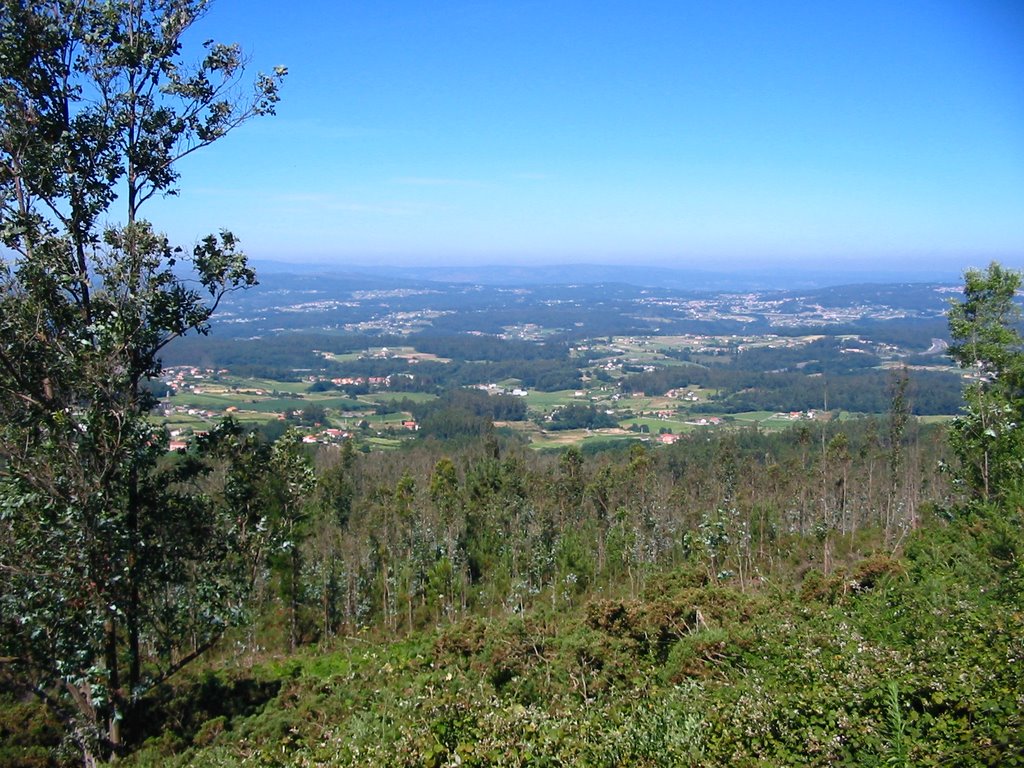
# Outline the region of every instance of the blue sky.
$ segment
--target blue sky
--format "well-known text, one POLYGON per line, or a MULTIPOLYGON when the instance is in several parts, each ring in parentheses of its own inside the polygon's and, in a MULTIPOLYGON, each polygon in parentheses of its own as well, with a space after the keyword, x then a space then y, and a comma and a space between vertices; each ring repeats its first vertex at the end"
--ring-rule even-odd
POLYGON ((1024 266, 1024 4, 1016 0, 806 2, 566 1, 299 2, 290 7, 261 0, 219 0, 195 34, 243 44, 257 70, 284 63, 290 70, 277 116, 251 124, 182 164, 182 195, 149 211, 159 226, 186 243, 222 226, 234 230, 253 257, 351 264, 379 263, 620 262, 720 268, 802 264, 964 266, 997 258, 1011 266, 1024 266))

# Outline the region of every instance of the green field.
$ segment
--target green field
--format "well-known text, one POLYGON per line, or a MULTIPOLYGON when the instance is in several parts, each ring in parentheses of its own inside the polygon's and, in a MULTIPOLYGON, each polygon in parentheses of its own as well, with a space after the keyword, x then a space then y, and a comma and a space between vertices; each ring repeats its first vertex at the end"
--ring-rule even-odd
MULTIPOLYGON (((276 419, 277 415, 287 411, 300 412, 313 405, 327 409, 329 423, 333 426, 348 428, 365 416, 338 418, 338 412, 364 411, 366 418, 372 419, 374 429, 400 428, 400 422, 410 417, 402 412, 379 417, 373 416, 373 408, 378 403, 390 403, 407 398, 418 403, 434 399, 434 395, 418 393, 384 392, 362 397, 358 399, 346 397, 335 390, 309 393, 309 382, 290 382, 267 379, 244 379, 237 377, 223 377, 216 381, 202 379, 195 382, 203 391, 197 393, 186 389, 163 401, 173 409, 196 409, 214 413, 211 417, 189 414, 175 410, 162 420, 169 429, 205 430, 230 411, 232 416, 242 422, 253 425, 265 424, 276 419)), ((394 438, 383 438, 374 442, 377 448, 393 448, 402 441, 394 438)))
POLYGON ((232 405, 240 406, 240 396, 236 395, 205 393, 183 392, 174 395, 168 402, 175 406, 209 409, 222 409, 232 405))
POLYGON ((565 390, 553 392, 545 392, 530 390, 525 399, 528 408, 531 412, 545 414, 549 413, 553 410, 573 402, 587 402, 587 397, 575 397, 576 390, 565 390))
POLYGON ((359 401, 364 404, 385 403, 392 403, 407 400, 416 403, 430 402, 437 399, 437 395, 419 392, 400 392, 393 391, 389 392, 376 392, 370 395, 364 395, 360 396, 359 401))
POLYGON ((250 380, 240 379, 241 384, 250 386, 267 391, 272 391, 302 393, 308 391, 309 386, 309 382, 282 381, 267 379, 258 379, 250 380))
POLYGON ((209 427, 209 422, 203 418, 192 416, 185 414, 174 414, 161 420, 160 423, 164 424, 168 430, 183 429, 205 429, 209 427))
POLYGON ((324 353, 324 358, 331 361, 340 362, 352 362, 358 360, 363 356, 364 352, 352 352, 350 353, 324 353))
POLYGON ((755 425, 770 427, 786 428, 801 423, 808 423, 803 419, 791 419, 787 417, 781 417, 777 416, 776 412, 764 411, 750 411, 730 415, 737 424, 746 426, 755 425))
MULTIPOLYGON (((411 417, 406 411, 375 416, 372 410, 377 405, 392 405, 404 401, 423 403, 436 399, 437 395, 419 392, 382 391, 348 398, 333 390, 309 393, 310 383, 220 376, 216 379, 205 378, 194 381, 200 392, 184 390, 166 401, 170 406, 215 412, 213 418, 174 412, 164 422, 171 428, 208 429, 212 421, 232 407, 235 418, 251 424, 265 423, 286 410, 300 412, 313 405, 328 409, 331 424, 349 429, 362 418, 369 420, 371 431, 395 430, 395 435, 375 444, 378 448, 390 448, 415 436, 402 430, 400 422, 411 417), (339 418, 338 412, 362 412, 346 418, 339 418)), ((821 422, 779 415, 765 410, 732 414, 688 412, 693 403, 685 399, 660 396, 623 396, 613 401, 616 386, 594 381, 592 387, 551 392, 531 390, 524 400, 531 417, 545 416, 557 409, 573 403, 589 403, 602 410, 614 410, 622 432, 604 430, 594 432, 586 430, 546 431, 531 422, 510 423, 508 428, 525 436, 535 450, 560 449, 573 444, 579 445, 639 439, 639 434, 628 430, 634 425, 644 425, 648 431, 642 438, 655 441, 663 428, 677 435, 704 429, 754 428, 771 431, 783 431, 802 425, 808 426, 821 422), (723 420, 718 424, 698 425, 691 422, 716 417, 723 420), (670 412, 670 418, 660 418, 656 412, 670 412)), ((653 356, 655 344, 664 350, 666 339, 655 339, 650 346, 637 346, 638 352, 653 356)), ((705 403, 716 392, 692 387, 700 402, 705 403)), ((859 414, 833 413, 830 418, 855 418, 859 414)), ((519 381, 501 382, 508 388, 518 387, 519 381)), ((932 417, 927 421, 944 421, 949 417, 932 417)))
POLYGON ((364 442, 377 449, 386 450, 394 450, 401 446, 403 441, 398 439, 374 436, 374 437, 365 438, 364 442))
POLYGON ((368 420, 370 420, 372 424, 380 424, 388 426, 401 426, 402 422, 410 418, 409 414, 402 412, 397 412, 379 416, 375 416, 368 420))
POLYGON ((326 408, 342 410, 351 410, 365 407, 365 404, 360 401, 348 398, 332 396, 320 397, 311 396, 303 399, 287 398, 266 399, 254 402, 237 403, 240 410, 248 410, 267 413, 272 412, 278 413, 288 410, 300 411, 311 405, 317 405, 326 408))
POLYGON ((631 418, 625 419, 620 422, 620 426, 624 429, 628 429, 634 424, 643 426, 647 426, 651 434, 658 434, 661 429, 668 429, 675 433, 679 433, 694 429, 694 425, 687 424, 685 420, 677 418, 669 419, 665 419, 654 417, 644 417, 640 418, 631 418))

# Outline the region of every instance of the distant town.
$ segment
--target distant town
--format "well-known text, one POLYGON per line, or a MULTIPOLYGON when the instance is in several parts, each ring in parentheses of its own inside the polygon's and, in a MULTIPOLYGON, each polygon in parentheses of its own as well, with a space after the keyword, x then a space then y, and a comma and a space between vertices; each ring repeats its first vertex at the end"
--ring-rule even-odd
POLYGON ((501 429, 540 449, 574 443, 599 445, 629 439, 668 444, 707 429, 784 429, 803 422, 885 412, 894 377, 913 380, 916 413, 936 419, 956 413, 963 378, 946 357, 945 308, 958 286, 937 284, 863 285, 800 291, 754 291, 705 294, 616 284, 527 285, 429 284, 417 287, 367 287, 359 276, 267 275, 259 289, 232 295, 223 314, 232 322, 209 338, 186 339, 167 350, 161 407, 174 450, 186 449, 189 440, 226 415, 273 433, 290 427, 301 431, 306 442, 333 444, 352 439, 368 449, 388 449, 433 435, 446 391, 474 390, 503 405, 473 404, 473 429, 501 429))

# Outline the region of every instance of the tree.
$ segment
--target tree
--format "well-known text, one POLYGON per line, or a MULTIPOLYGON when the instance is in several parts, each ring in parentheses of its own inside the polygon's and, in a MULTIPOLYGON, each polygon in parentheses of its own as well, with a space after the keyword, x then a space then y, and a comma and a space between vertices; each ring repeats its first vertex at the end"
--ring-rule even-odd
POLYGON ((343 584, 347 570, 345 554, 343 549, 357 487, 354 481, 356 453, 351 439, 346 439, 336 453, 321 452, 319 457, 329 459, 318 467, 311 522, 309 526, 311 534, 305 538, 303 565, 308 573, 307 590, 320 601, 322 634, 326 637, 333 634, 338 623, 338 604, 344 593, 343 584))
POLYGON ((909 378, 906 369, 902 368, 899 372, 893 373, 890 385, 891 394, 888 425, 889 429, 888 452, 888 491, 885 516, 885 529, 887 538, 891 536, 901 515, 897 514, 905 504, 905 500, 898 500, 898 493, 900 488, 904 465, 904 437, 910 416, 910 407, 908 394, 909 378))
POLYGON ((141 693, 210 645, 228 623, 231 608, 215 595, 212 565, 235 562, 223 554, 224 532, 194 524, 204 501, 160 474, 167 436, 148 418, 155 401, 144 385, 161 373, 160 351, 174 339, 192 331, 207 333, 211 317, 225 294, 256 282, 230 232, 207 236, 187 255, 141 217, 143 206, 156 196, 177 194, 177 160, 211 144, 251 118, 273 113, 284 69, 256 77, 251 92, 242 93, 243 58, 238 47, 207 42, 202 60, 192 66, 182 60, 183 34, 204 16, 209 0, 0 0, 0 236, 5 251, 0 257, 0 643, 18 675, 64 717, 88 764, 122 750, 121 722, 141 693), (170 617, 165 587, 172 585, 178 604, 170 617))
POLYGON ((301 544, 306 532, 310 498, 315 487, 315 478, 312 464, 303 449, 302 434, 294 429, 290 429, 273 444, 270 454, 269 467, 273 483, 273 509, 271 522, 279 540, 272 563, 279 574, 282 597, 286 600, 289 623, 289 648, 294 651, 299 643, 299 607, 301 599, 302 551, 301 544))
POLYGON ((457 607, 464 609, 466 605, 466 590, 468 583, 465 552, 462 545, 465 535, 465 513, 463 496, 456 469, 450 458, 444 456, 436 462, 429 480, 429 496, 436 510, 442 541, 439 550, 439 558, 432 572, 431 584, 433 594, 444 613, 450 618, 457 607))
POLYGON ((1021 310, 1014 298, 1021 285, 1021 274, 992 262, 985 271, 969 270, 965 273, 964 300, 953 300, 947 316, 953 342, 948 353, 973 379, 965 389, 963 413, 954 421, 950 437, 952 446, 960 462, 960 480, 971 493, 986 500, 1005 492, 1011 484, 1019 482, 1024 465, 1024 343, 1020 331, 1021 310))

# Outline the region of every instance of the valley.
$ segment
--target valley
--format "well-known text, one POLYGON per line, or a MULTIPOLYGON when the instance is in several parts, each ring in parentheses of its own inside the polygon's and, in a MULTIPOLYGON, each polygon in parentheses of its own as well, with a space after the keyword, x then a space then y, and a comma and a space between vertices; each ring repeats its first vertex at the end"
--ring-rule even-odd
POLYGON ((867 285, 797 291, 702 293, 619 284, 521 285, 407 283, 353 275, 308 276, 271 273, 258 289, 232 296, 224 315, 232 321, 213 336, 180 340, 166 352, 162 411, 176 448, 226 414, 274 436, 289 426, 299 426, 309 442, 331 443, 351 437, 376 450, 435 435, 417 420, 445 391, 467 389, 522 401, 510 418, 485 418, 481 412, 459 423, 464 433, 477 436, 491 427, 543 451, 573 444, 595 449, 624 441, 666 443, 711 429, 750 428, 778 431, 799 422, 831 420, 886 412, 894 380, 905 375, 913 384, 912 411, 921 417, 944 418, 958 412, 962 375, 945 355, 944 311, 954 286, 938 284, 867 285))

